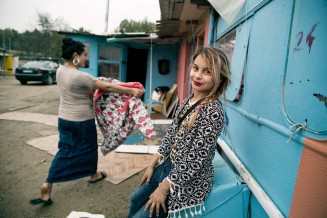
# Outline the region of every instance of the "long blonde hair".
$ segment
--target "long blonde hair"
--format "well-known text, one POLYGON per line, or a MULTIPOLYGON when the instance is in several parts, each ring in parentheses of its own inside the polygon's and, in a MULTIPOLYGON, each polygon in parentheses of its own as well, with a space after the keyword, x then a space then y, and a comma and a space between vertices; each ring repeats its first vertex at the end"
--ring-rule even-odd
POLYGON ((225 100, 225 92, 227 88, 230 83, 230 65, 229 61, 223 51, 217 48, 213 47, 204 47, 199 49, 193 54, 191 66, 193 65, 196 58, 200 55, 206 60, 208 65, 209 71, 214 81, 214 86, 207 96, 201 103, 197 110, 191 115, 188 125, 188 129, 191 129, 201 108, 207 104, 215 100, 223 94, 225 100))

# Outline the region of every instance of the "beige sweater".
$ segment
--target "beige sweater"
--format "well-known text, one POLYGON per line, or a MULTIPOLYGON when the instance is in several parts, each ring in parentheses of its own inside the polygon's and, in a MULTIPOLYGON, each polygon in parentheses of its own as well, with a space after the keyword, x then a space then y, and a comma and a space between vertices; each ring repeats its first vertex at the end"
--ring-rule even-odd
POLYGON ((86 72, 80 71, 74 68, 69 68, 65 66, 60 66, 57 70, 56 79, 60 92, 59 118, 70 121, 82 121, 89 120, 94 118, 93 110, 91 104, 91 100, 89 99, 89 95, 93 88, 96 78, 86 72))

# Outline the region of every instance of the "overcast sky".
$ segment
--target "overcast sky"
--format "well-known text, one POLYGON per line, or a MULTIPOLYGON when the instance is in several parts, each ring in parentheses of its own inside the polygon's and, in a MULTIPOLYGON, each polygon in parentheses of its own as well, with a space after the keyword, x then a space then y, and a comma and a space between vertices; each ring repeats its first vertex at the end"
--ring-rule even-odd
MULTIPOLYGON (((0 0, 0 29, 11 28, 16 30, 21 33, 27 30, 34 30, 37 26, 37 12, 47 13, 54 19, 62 17, 65 23, 76 30, 82 27, 87 30, 91 30, 92 33, 99 34, 103 34, 105 28, 106 0, 0 0)), ((149 21, 154 22, 160 19, 160 13, 159 0, 110 0, 109 13, 109 19, 108 32, 113 32, 119 25, 121 20, 126 19, 130 20, 131 19, 138 21, 142 20, 147 17, 149 21)))

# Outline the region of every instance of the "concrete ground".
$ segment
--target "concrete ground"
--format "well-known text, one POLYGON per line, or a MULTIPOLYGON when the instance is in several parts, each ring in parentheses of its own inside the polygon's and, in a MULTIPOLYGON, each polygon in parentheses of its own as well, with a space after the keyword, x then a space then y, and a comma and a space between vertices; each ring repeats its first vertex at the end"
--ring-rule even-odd
MULTIPOLYGON (((46 207, 41 205, 33 206, 29 204, 29 199, 39 197, 39 187, 45 181, 53 156, 44 151, 40 150, 29 145, 26 142, 39 137, 57 134, 57 127, 49 125, 27 121, 17 121, 0 119, 0 217, 66 217, 73 211, 82 211, 94 214, 102 214, 108 217, 127 217, 129 209, 129 198, 131 194, 137 186, 142 176, 144 171, 138 173, 117 185, 112 184, 106 181, 102 181, 94 184, 87 183, 87 178, 80 179, 75 181, 55 184, 53 188, 52 196, 53 204, 46 207)), ((59 103, 59 90, 55 84, 48 86, 35 82, 30 82, 26 85, 22 85, 12 76, 7 76, 6 78, 0 77, 0 114, 6 113, 12 111, 38 113, 52 115, 57 115, 59 103)), ((164 118, 159 114, 153 114, 158 118, 164 118)))

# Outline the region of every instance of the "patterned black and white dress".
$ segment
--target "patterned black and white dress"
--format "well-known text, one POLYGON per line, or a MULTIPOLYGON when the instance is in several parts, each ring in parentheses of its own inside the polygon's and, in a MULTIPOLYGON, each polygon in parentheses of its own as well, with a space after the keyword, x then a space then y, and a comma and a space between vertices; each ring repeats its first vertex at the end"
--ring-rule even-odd
POLYGON ((224 114, 222 105, 219 99, 207 104, 200 110, 195 122, 190 131, 187 124, 196 107, 185 119, 186 123, 179 131, 178 124, 178 119, 179 115, 192 96, 192 95, 185 99, 177 111, 174 121, 169 127, 160 147, 158 149, 158 154, 161 156, 162 160, 170 156, 172 151, 174 156, 173 166, 171 171, 167 178, 170 184, 170 193, 168 197, 169 214, 173 217, 177 216, 183 210, 190 215, 195 214, 201 214, 204 209, 204 201, 212 189, 214 174, 212 163, 214 157, 216 141, 224 126, 224 114))

